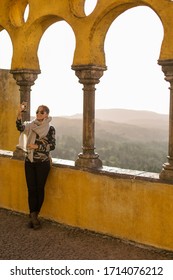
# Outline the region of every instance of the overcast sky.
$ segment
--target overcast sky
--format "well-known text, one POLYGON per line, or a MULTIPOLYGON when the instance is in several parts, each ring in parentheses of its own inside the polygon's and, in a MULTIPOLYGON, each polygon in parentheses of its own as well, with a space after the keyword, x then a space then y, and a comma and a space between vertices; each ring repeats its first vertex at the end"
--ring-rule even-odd
MULTIPOLYGON (((164 75, 160 67, 157 63, 159 56, 161 44, 163 37, 163 28, 160 20, 156 14, 149 8, 145 7, 136 7, 125 12, 116 19, 111 26, 107 34, 105 43, 106 63, 108 70, 104 74, 96 88, 96 108, 120 108, 152 111, 165 114, 168 114, 169 108, 169 85, 164 79, 164 75)), ((75 44, 75 39, 71 28, 66 22, 59 22, 49 27, 43 36, 39 47, 38 54, 40 62, 41 72, 32 89, 31 98, 32 102, 31 111, 33 115, 38 105, 45 104, 49 106, 52 115, 71 115, 82 112, 83 102, 83 98, 82 85, 78 83, 78 79, 71 68, 75 44)), ((6 31, 0 32, 0 68, 9 70, 11 61, 12 49, 11 43, 6 31)), ((88 15, 93 8, 96 1, 87 1, 93 5, 86 6, 86 11, 88 15)))

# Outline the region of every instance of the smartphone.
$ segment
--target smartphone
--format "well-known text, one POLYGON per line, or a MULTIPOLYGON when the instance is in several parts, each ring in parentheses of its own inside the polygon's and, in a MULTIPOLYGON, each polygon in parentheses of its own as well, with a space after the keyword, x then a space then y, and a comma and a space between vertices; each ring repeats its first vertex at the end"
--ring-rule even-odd
POLYGON ((27 102, 23 101, 21 105, 22 112, 26 112, 27 110, 27 102))

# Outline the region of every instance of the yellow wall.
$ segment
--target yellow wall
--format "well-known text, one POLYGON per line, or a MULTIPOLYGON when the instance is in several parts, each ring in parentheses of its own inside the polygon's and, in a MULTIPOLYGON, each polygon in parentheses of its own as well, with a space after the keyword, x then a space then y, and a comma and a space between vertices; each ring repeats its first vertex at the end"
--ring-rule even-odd
MULTIPOLYGON (((173 250, 173 189, 171 184, 162 183, 159 179, 140 178, 133 179, 125 175, 121 177, 116 174, 112 175, 109 171, 101 172, 97 171, 93 172, 79 170, 73 166, 57 164, 52 167, 46 187, 46 195, 44 205, 41 214, 44 217, 66 224, 102 233, 145 244, 154 246, 159 248, 173 250)), ((1 176, 0 185, 0 207, 6 208, 21 212, 28 213, 27 200, 27 194, 23 166, 24 162, 0 156, 0 172, 1 176), (13 169, 13 173, 8 171, 13 169)))
POLYGON ((19 102, 20 98, 19 88, 16 83, 16 82, 13 78, 12 74, 9 73, 9 70, 4 70, 0 69, 0 123, 0 149, 9 150, 15 150, 16 144, 18 143, 19 131, 18 133, 16 127, 15 123, 17 114, 17 109, 19 105, 20 101, 19 102))

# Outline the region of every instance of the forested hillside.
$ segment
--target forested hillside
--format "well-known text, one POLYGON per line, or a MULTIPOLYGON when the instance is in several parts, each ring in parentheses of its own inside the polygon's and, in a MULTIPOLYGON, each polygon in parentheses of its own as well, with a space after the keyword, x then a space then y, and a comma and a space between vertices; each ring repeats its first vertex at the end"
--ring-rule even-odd
MULTIPOLYGON (((139 111, 115 109, 109 109, 107 110, 96 110, 96 130, 95 135, 96 141, 96 150, 103 162, 103 165, 112 166, 128 169, 141 170, 153 172, 160 172, 163 163, 167 161, 166 159, 168 146, 168 116, 145 111, 139 111)), ((52 123, 56 129, 57 146, 55 151, 51 154, 54 157, 65 159, 75 160, 78 154, 82 149, 82 118, 80 114, 72 117, 54 117, 52 123)))

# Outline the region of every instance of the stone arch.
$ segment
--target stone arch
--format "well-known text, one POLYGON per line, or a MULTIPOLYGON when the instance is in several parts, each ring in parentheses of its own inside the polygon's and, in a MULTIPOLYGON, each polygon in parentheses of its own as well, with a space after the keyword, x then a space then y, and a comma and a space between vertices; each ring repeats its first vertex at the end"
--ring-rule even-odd
MULTIPOLYGON (((54 114, 61 112, 61 106, 63 109, 64 106, 68 107, 70 112, 70 106, 73 107, 71 102, 62 105, 62 95, 67 96, 67 101, 69 93, 71 96, 71 89, 72 88, 75 87, 76 81, 74 74, 71 70, 71 66, 74 48, 75 48, 75 38, 74 34, 71 29, 70 25, 65 21, 60 21, 62 22, 57 22, 49 26, 44 33, 39 43, 38 56, 41 72, 37 81, 36 85, 33 87, 32 92, 34 103, 38 103, 40 98, 44 100, 44 96, 49 95, 49 100, 54 100, 54 104, 47 102, 51 109, 51 115, 54 111, 54 114), (40 92, 40 88, 43 88, 43 92, 40 92), (55 37, 59 39, 54 41, 54 40, 55 37), (71 82, 74 78, 74 84, 71 82), (69 79, 69 84, 64 80, 68 81, 69 79), (71 88, 69 87, 70 82, 71 83, 71 88), (63 27, 63 34, 61 31, 63 27), (71 48, 68 46, 71 45, 71 48), (45 59, 45 55, 47 58, 45 59), (48 81, 48 83, 45 82, 48 81)), ((75 96, 74 101, 75 103, 75 96)))
MULTIPOLYGON (((69 23, 68 20, 62 18, 57 16, 52 15, 48 15, 50 16, 39 19, 39 21, 34 24, 34 31, 37 35, 36 46, 37 44, 36 49, 38 49, 38 47, 45 32, 46 30, 47 32, 48 28, 52 26, 52 25, 61 21, 63 21, 70 27, 72 32, 73 32, 75 38, 75 35, 72 27, 69 23), (38 34, 38 30, 39 28, 39 32, 38 34)), ((32 35, 33 37, 33 32, 32 35)))
POLYGON ((42 36, 47 28, 52 24, 61 20, 63 20, 57 16, 53 15, 46 15, 39 18, 30 25, 25 28, 23 28, 23 33, 21 29, 19 40, 13 40, 14 44, 14 52, 12 62, 12 69, 31 69, 36 70, 40 69, 39 64, 39 62, 37 54, 38 47, 42 36), (25 49, 21 49, 21 41, 24 48, 25 49))
MULTIPOLYGON (((130 110, 137 110, 142 111, 144 110, 157 112, 163 107, 165 102, 166 115, 168 112, 168 107, 169 103, 166 84, 163 80, 163 74, 157 64, 157 60, 160 52, 160 47, 163 37, 163 28, 159 19, 153 11, 147 7, 135 7, 120 15, 113 23, 107 33, 105 43, 105 51, 108 70, 105 74, 104 78, 101 82, 99 88, 99 92, 97 96, 96 109, 109 108, 116 108, 121 109, 119 112, 119 117, 123 109, 130 110), (148 22, 145 21, 146 15, 148 22)), ((96 131, 96 144, 97 150, 102 160, 104 165, 109 165, 113 166, 113 162, 109 161, 110 158, 114 160, 114 165, 123 168, 128 168, 128 162, 132 162, 135 156, 130 149, 127 157, 127 161, 122 164, 121 159, 123 158, 119 152, 111 151, 110 153, 111 148, 107 146, 108 152, 103 152, 103 150, 99 149, 100 141, 97 135, 97 128, 96 131)), ((149 151, 149 144, 144 154, 142 147, 142 143, 140 143, 141 147, 141 158, 148 163, 152 157, 149 151)), ((159 150, 157 156, 158 170, 166 157, 162 156, 162 152, 159 150)), ((120 145, 123 152, 128 147, 128 143, 123 143, 120 145)), ((157 125, 152 123, 151 125, 155 131, 157 125)), ((134 169, 139 169, 142 167, 137 166, 133 166, 134 169)), ((166 143, 163 152, 166 156, 166 143)), ((148 170, 152 171, 152 165, 148 170)), ((124 116, 126 116, 126 112, 124 110, 124 116)), ((153 133, 153 142, 155 139, 153 133)), ((115 145, 115 149, 119 145, 115 145)))
MULTIPOLYGON (((157 64, 157 60, 160 52, 160 46, 163 39, 163 27, 159 19, 151 8, 140 6, 128 10, 119 16, 111 25, 107 33, 105 41, 105 50, 108 69, 104 79, 101 83, 100 88, 100 92, 98 95, 97 100, 101 100, 103 104, 107 103, 111 106, 116 107, 117 105, 121 108, 133 109, 144 110, 142 103, 146 101, 145 91, 151 91, 151 100, 150 104, 156 104, 158 99, 163 96, 163 89, 161 86, 158 93, 158 85, 163 85, 163 75, 160 68, 157 64), (112 92, 112 94, 120 98, 121 102, 117 104, 116 97, 112 99, 109 96, 108 92, 112 92), (137 100, 142 104, 138 108, 136 105, 137 100), (135 107, 127 107, 132 103, 132 99, 135 107), (157 75, 152 75, 152 71, 157 71, 157 75), (147 15, 148 22, 144 22, 147 15), (111 88, 109 88, 109 84, 112 84, 111 88), (144 68, 147 71, 144 73, 144 68), (141 82, 144 85, 141 87, 141 82), (150 29, 150 24, 152 25, 150 29)), ((155 109, 157 112, 158 106, 156 105, 155 109)), ((148 106, 148 110, 153 109, 148 106)), ((101 108, 101 103, 99 107, 101 108)))
POLYGON ((81 59, 81 53, 84 46, 78 44, 78 41, 82 41, 81 37, 82 35, 77 33, 77 45, 74 58, 73 65, 86 64, 88 59, 88 64, 93 64, 105 66, 104 42, 108 30, 114 20, 120 15, 127 10, 139 6, 147 6, 153 10, 157 15, 161 21, 164 29, 164 38, 162 43, 160 55, 159 59, 168 59, 173 57, 173 46, 171 43, 171 39, 173 36, 173 30, 169 27, 172 20, 173 7, 173 3, 171 2, 166 5, 164 0, 158 1, 143 1, 127 1, 123 1, 123 0, 118 3, 115 1, 104 2, 100 0, 97 5, 94 11, 91 15, 86 18, 86 22, 88 21, 89 27, 85 26, 85 37, 88 36, 88 40, 87 61, 85 58, 81 59))

